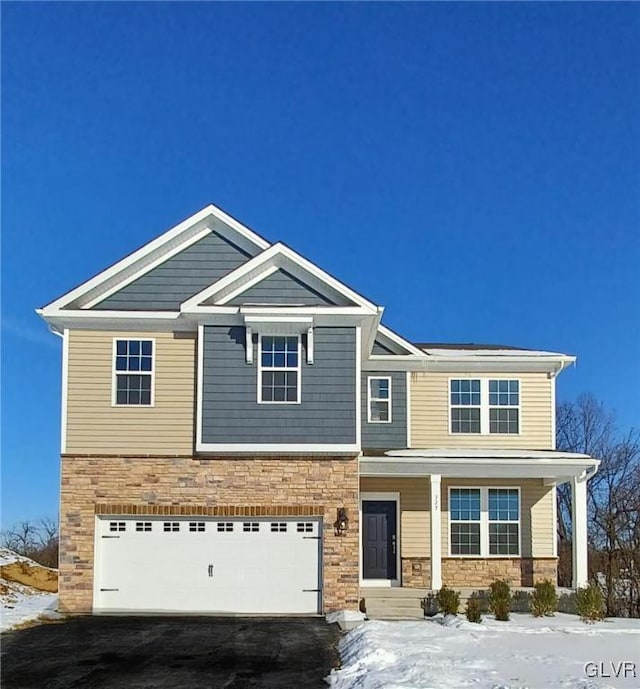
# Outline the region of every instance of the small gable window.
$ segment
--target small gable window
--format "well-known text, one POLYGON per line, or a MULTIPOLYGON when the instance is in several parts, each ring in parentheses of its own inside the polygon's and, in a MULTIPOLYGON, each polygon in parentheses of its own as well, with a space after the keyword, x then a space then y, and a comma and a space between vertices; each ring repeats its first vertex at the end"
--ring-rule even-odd
POLYGON ((258 403, 294 404, 300 403, 301 392, 300 361, 300 336, 260 336, 259 343, 260 358, 258 369, 258 403))
POLYGON ((368 377, 368 423, 390 423, 392 419, 391 412, 391 377, 387 376, 383 377, 368 377))
POLYGON ((153 404, 154 340, 139 340, 116 339, 114 343, 113 386, 113 403, 118 406, 149 406, 153 404))

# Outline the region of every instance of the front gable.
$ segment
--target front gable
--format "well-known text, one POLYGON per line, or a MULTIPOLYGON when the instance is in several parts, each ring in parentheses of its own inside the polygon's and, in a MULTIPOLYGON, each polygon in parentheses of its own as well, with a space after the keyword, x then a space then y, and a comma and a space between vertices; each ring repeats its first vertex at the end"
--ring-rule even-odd
POLYGON ((109 310, 153 311, 160 310, 178 311, 182 302, 236 269, 258 253, 259 248, 247 244, 242 248, 217 232, 212 231, 196 242, 98 303, 92 309, 109 310))
POLYGON ((232 272, 182 303, 180 311, 189 312, 218 307, 249 306, 285 306, 354 307, 369 315, 377 314, 378 307, 281 243, 276 243, 232 272))
MULTIPOLYGON (((228 305, 280 305, 303 306, 332 306, 353 305, 345 297, 327 286, 323 286, 319 289, 315 289, 286 270, 278 269, 262 279, 228 301, 228 305)), ((205 304, 211 305, 216 302, 209 300, 205 304)))
POLYGON ((217 207, 209 205, 132 253, 37 311, 46 318, 60 316, 65 312, 100 311, 117 312, 134 311, 147 312, 173 310, 177 312, 182 301, 238 267, 270 246, 268 242, 217 207))

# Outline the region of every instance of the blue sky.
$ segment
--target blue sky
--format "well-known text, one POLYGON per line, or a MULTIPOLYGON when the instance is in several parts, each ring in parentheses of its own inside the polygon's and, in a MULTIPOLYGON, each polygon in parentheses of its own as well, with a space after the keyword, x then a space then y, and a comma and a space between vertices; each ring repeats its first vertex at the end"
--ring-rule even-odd
POLYGON ((559 378, 559 400, 590 390, 618 413, 622 428, 639 425, 640 95, 640 7, 633 3, 476 3, 466 4, 2 3, 2 386, 3 516, 5 523, 58 512, 60 342, 34 314, 34 310, 212 201, 268 238, 285 242, 387 309, 384 322, 413 340, 499 342, 578 354, 578 366, 559 378))

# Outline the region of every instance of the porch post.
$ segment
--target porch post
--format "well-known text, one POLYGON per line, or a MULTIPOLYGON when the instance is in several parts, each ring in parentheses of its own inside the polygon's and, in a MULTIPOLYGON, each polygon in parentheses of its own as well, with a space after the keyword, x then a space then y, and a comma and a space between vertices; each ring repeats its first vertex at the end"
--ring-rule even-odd
POLYGON ((441 538, 441 474, 430 474, 430 538, 431 548, 430 552, 431 572, 431 590, 439 590, 442 586, 441 538))
POLYGON ((573 588, 586 586, 588 582, 588 557, 587 534, 587 479, 582 477, 573 477, 572 482, 572 520, 573 540, 572 544, 573 552, 573 588))

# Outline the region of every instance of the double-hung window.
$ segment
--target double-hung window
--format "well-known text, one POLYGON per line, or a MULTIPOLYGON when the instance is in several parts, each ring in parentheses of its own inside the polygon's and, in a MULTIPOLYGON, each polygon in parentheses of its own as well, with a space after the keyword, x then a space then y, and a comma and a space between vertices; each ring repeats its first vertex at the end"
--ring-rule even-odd
POLYGON ((390 376, 378 377, 368 377, 368 423, 391 423, 392 419, 391 400, 391 386, 392 382, 390 376))
POLYGON ((472 379, 450 380, 451 427, 451 433, 481 433, 481 381, 472 379))
POLYGON ((116 339, 114 343, 113 386, 113 403, 118 406, 149 406, 153 404, 154 347, 154 340, 142 339, 116 339))
POLYGON ((451 555, 480 555, 481 549, 481 489, 469 488, 451 488, 449 499, 451 555))
POLYGON ((450 554, 464 556, 520 556, 520 492, 518 488, 464 488, 450 487, 449 492, 449 524, 450 554))
POLYGON ((260 352, 260 363, 258 375, 258 402, 265 403, 295 404, 301 402, 300 336, 261 336, 259 340, 260 352))
POLYGON ((497 489, 489 488, 488 493, 488 515, 489 551, 490 555, 519 555, 519 492, 517 488, 503 488, 497 489))
POLYGON ((449 386, 450 429, 451 434, 518 434, 520 430, 520 384, 518 380, 506 379, 484 379, 450 379, 449 386))
POLYGON ((519 430, 519 381, 515 380, 488 380, 489 392, 489 433, 517 434, 519 430))

